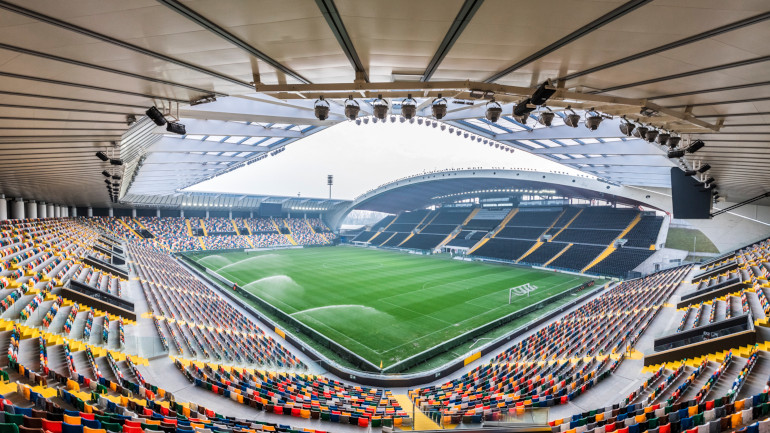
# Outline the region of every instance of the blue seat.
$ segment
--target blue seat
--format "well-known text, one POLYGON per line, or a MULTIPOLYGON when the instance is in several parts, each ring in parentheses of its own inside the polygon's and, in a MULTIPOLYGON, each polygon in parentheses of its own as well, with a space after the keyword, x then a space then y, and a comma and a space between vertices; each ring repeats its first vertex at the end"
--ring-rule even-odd
POLYGON ((81 425, 75 425, 66 423, 62 423, 62 433, 83 433, 83 426, 81 425))

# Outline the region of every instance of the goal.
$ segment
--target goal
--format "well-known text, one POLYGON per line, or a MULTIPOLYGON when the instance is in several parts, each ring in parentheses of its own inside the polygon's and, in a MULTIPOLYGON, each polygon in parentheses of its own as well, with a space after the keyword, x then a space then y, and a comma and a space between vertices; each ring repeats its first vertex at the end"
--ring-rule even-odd
POLYGON ((538 287, 533 285, 530 283, 526 283, 526 284, 510 288, 509 291, 509 304, 511 304, 514 295, 517 296, 529 296, 529 293, 537 289, 538 287))

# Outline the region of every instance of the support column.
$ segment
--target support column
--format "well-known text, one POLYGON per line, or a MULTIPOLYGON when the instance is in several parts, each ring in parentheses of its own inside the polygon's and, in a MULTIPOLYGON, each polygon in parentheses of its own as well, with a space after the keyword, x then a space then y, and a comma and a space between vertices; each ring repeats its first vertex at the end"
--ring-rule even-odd
POLYGON ((77 208, 76 206, 72 206, 70 209, 69 215, 72 217, 77 217, 77 208))
POLYGON ((113 208, 110 207, 108 210, 108 216, 110 217, 114 217, 114 212, 113 208))
POLYGON ((54 205, 54 215, 56 218, 60 218, 61 216, 61 206, 59 205, 54 205))
POLYGON ((8 218, 7 205, 7 202, 4 194, 0 194, 0 221, 9 219, 8 218))
POLYGON ((185 217, 184 210, 182 209, 180 209, 180 217, 183 218, 185 217))
POLYGON ((38 218, 37 211, 37 205, 35 201, 31 200, 26 203, 26 217, 30 219, 34 219, 38 218))
POLYGON ((205 217, 207 219, 209 219, 209 210, 206 210, 205 217))
POLYGON ((161 213, 160 209, 156 209, 156 217, 159 218, 161 217, 161 213))
POLYGON ((132 213, 131 213, 133 218, 136 218, 137 217, 137 213, 135 208, 132 209, 132 213))
POLYGON ((50 203, 49 202, 46 206, 46 214, 48 218, 54 218, 55 216, 54 209, 54 205, 50 203))
POLYGON ((89 206, 88 208, 87 206, 87 217, 93 217, 93 208, 89 206))
POLYGON ((69 217, 69 207, 65 205, 62 205, 61 207, 61 211, 62 217, 69 217))
POLYGON ((11 219, 24 219, 25 217, 24 207, 24 203, 22 198, 18 198, 12 202, 11 213, 11 219))
POLYGON ((37 210, 38 218, 47 218, 47 210, 46 203, 41 201, 37 203, 37 210))
POLYGON ((229 219, 232 219, 233 218, 232 214, 232 210, 230 210, 229 213, 229 219))
POLYGON ((250 211, 250 215, 249 213, 251 219, 255 218, 254 217, 254 212, 252 211, 250 211))

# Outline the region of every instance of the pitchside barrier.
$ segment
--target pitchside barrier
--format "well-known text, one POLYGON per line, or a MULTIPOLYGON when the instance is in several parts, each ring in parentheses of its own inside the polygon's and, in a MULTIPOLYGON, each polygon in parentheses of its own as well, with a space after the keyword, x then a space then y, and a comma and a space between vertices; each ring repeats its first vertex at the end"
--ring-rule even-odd
POLYGON ((176 255, 180 263, 195 274, 207 281, 217 290, 263 323, 301 351, 313 361, 340 378, 351 380, 364 385, 382 387, 412 387, 435 381, 494 351, 501 346, 572 308, 589 297, 598 295, 603 289, 594 290, 590 295, 579 297, 543 315, 503 336, 497 338, 439 367, 424 372, 405 374, 398 373, 420 364, 461 344, 518 318, 543 308, 548 304, 594 285, 593 279, 584 283, 481 326, 423 351, 388 367, 382 370, 377 366, 295 319, 258 297, 240 288, 232 291, 232 282, 183 255, 176 255), (355 370, 338 364, 316 350, 294 335, 293 332, 302 333, 362 370, 355 370), (282 319, 286 317, 285 323, 291 323, 290 330, 284 328, 241 299, 237 294, 254 302, 282 319), (225 290, 218 282, 230 288, 225 290))

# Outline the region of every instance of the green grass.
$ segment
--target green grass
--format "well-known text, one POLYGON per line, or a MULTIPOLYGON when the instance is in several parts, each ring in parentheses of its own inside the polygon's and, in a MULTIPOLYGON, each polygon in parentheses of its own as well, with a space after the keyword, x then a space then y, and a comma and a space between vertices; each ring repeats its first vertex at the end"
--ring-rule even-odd
POLYGON ((666 243, 666 248, 678 249, 688 251, 708 253, 718 253, 719 251, 706 235, 699 230, 693 229, 670 227, 668 233, 666 243))
POLYGON ((189 255, 199 263, 215 271, 362 357, 377 365, 382 361, 385 367, 500 317, 582 283, 587 278, 526 268, 453 260, 443 257, 427 257, 389 251, 348 247, 294 249, 247 253, 201 253, 189 255), (539 288, 529 295, 517 297, 508 305, 508 288, 530 283, 539 288))

